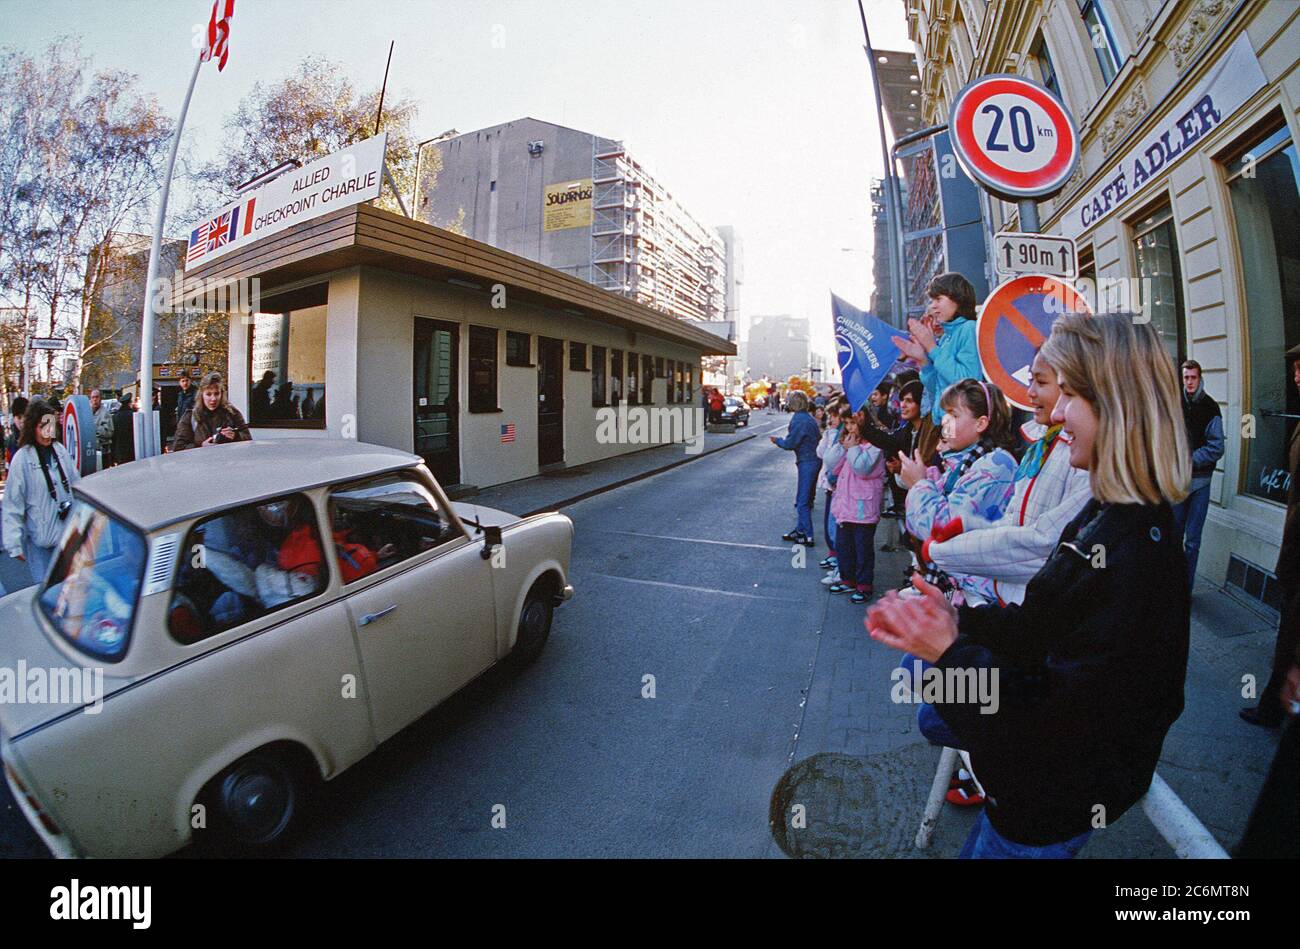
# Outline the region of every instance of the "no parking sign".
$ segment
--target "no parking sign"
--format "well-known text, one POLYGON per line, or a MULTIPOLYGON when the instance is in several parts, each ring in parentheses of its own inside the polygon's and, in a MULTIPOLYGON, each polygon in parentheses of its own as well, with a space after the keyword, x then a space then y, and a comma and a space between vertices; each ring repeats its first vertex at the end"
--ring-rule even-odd
POLYGON ((1068 283, 1048 276, 1028 275, 1001 283, 987 298, 978 320, 976 332, 978 350, 985 377, 1001 389, 1011 403, 1022 409, 1031 409, 1028 390, 1034 354, 1050 334, 1052 323, 1065 312, 1090 312, 1084 298, 1068 283))
POLYGON ((1069 112, 1055 95, 1042 86, 1023 77, 1009 74, 997 74, 979 78, 965 86, 958 94, 951 109, 952 142, 958 159, 970 175, 990 191, 1011 201, 1051 196, 1059 191, 1069 179, 1079 161, 1079 133, 1069 112))

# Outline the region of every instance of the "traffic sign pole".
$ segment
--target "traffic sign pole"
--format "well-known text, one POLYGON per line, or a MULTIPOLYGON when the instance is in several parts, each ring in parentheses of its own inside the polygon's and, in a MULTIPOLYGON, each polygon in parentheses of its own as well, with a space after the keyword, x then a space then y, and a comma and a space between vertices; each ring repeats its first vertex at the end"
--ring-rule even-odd
POLYGON ((1029 233, 1038 233, 1041 229, 1036 201, 1032 199, 1023 199, 1018 202, 1019 220, 1020 230, 1029 233))

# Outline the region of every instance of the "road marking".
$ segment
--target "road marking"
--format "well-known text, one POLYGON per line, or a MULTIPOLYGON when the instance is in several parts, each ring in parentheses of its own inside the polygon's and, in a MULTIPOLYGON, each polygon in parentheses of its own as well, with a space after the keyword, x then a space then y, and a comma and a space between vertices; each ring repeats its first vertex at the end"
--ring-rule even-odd
POLYGON ((607 579, 623 581, 631 583, 656 586, 688 591, 762 600, 773 600, 785 603, 791 603, 790 597, 778 597, 744 593, 685 585, 667 582, 596 573, 589 576, 607 579))
POLYGON ((736 542, 730 542, 677 536, 592 528, 595 532, 656 539, 663 539, 698 544, 704 544, 785 552, 789 552, 790 548, 777 546, 736 542))

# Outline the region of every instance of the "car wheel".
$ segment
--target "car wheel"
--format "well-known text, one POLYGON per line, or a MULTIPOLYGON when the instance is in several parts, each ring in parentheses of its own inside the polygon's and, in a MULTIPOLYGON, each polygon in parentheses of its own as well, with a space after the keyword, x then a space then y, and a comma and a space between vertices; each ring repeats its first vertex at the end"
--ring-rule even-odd
POLYGON ((251 854, 272 852, 287 841, 304 807, 307 787, 300 772, 286 757, 271 751, 259 751, 245 756, 220 774, 211 784, 208 799, 211 830, 203 842, 210 848, 224 854, 251 854))
POLYGON ((548 639, 553 615, 553 605, 550 597, 541 585, 535 585, 527 596, 521 612, 516 643, 511 653, 511 661, 517 666, 521 667, 532 663, 540 654, 548 639))

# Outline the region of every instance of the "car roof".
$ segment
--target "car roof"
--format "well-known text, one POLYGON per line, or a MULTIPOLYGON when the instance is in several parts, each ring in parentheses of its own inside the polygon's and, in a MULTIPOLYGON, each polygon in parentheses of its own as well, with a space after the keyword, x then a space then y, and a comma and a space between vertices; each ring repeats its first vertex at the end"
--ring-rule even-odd
POLYGON ((272 438, 187 450, 139 460, 87 476, 74 485, 77 492, 93 503, 147 531, 190 518, 276 496, 417 465, 423 459, 409 452, 347 439, 322 438, 272 438))

